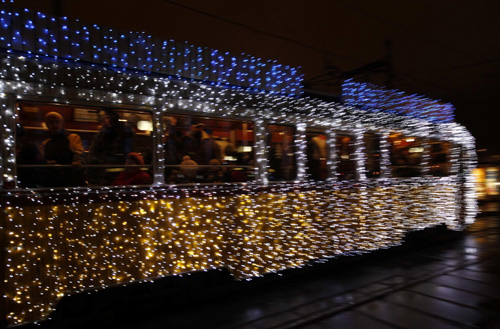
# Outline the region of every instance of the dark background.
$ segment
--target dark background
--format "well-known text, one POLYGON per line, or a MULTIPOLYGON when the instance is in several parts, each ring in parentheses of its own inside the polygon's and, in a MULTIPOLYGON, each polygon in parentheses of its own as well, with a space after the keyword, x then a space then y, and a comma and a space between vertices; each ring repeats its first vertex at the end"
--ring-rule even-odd
POLYGON ((466 126, 476 138, 478 149, 500 150, 500 102, 498 98, 500 86, 500 2, 495 0, 486 1, 474 0, 382 0, 378 1, 368 0, 256 0, 250 1, 202 0, 15 0, 14 5, 50 14, 59 15, 124 31, 142 31, 162 39, 179 41, 238 54, 244 53, 300 68, 304 74, 307 89, 339 95, 341 80, 354 74, 356 78, 451 103, 456 107, 456 121, 466 126))

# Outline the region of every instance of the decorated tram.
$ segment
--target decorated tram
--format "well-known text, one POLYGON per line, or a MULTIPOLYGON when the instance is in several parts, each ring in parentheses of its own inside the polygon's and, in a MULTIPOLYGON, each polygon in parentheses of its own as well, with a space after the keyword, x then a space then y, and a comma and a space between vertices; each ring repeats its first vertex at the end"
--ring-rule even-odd
POLYGON ((344 83, 342 104, 300 97, 302 77, 297 69, 245 55, 235 56, 214 50, 157 39, 142 33, 117 31, 13 7, 10 2, 3 2, 0 17, 0 144, 0 199, 2 211, 0 215, 0 316, 9 326, 46 319, 63 296, 197 271, 226 268, 236 280, 261 276, 347 254, 362 253, 401 244, 407 232, 443 225, 457 231, 474 221, 477 209, 471 172, 475 165, 474 139, 464 127, 453 121, 453 106, 428 99, 349 80, 344 83))

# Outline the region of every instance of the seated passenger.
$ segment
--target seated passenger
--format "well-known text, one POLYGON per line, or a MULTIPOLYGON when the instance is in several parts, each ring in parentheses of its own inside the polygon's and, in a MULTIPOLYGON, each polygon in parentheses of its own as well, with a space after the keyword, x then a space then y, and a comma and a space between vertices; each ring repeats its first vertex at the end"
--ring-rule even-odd
POLYGON ((213 159, 209 161, 210 168, 209 166, 207 169, 204 175, 204 182, 209 183, 220 183, 228 181, 228 179, 226 176, 224 169, 221 165, 221 162, 217 159, 213 159))
POLYGON ((43 163, 58 165, 71 165, 73 168, 64 167, 47 169, 41 176, 41 185, 49 187, 81 186, 86 184, 82 167, 83 159, 83 145, 80 136, 76 134, 67 132, 64 126, 63 116, 56 112, 50 112, 45 115, 44 120, 49 132, 50 137, 43 142, 40 147, 40 152, 43 163))
POLYGON ((183 183, 188 183, 195 182, 198 171, 198 163, 197 163, 190 158, 191 157, 187 155, 183 157, 183 161, 181 162, 180 169, 182 176, 183 176, 180 182, 183 183))
MULTIPOLYGON (((128 167, 116 177, 112 184, 121 186, 126 185, 148 185, 152 183, 150 175, 139 168, 135 167, 128 167)), ((134 152, 130 152, 126 157, 125 165, 145 165, 144 161, 141 155, 134 152)))

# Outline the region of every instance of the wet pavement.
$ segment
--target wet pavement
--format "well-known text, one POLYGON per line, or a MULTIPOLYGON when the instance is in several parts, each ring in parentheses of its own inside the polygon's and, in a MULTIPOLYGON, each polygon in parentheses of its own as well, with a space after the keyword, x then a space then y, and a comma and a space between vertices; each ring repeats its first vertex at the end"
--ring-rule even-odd
MULTIPOLYGON (((207 278, 203 278, 189 288, 178 290, 172 298, 181 299, 186 297, 184 304, 149 301, 130 303, 126 312, 111 308, 95 317, 85 317, 78 321, 55 321, 43 324, 42 328, 86 328, 99 327, 128 329, 171 328, 177 329, 192 328, 234 329, 293 328, 319 329, 334 328, 500 328, 500 215, 496 210, 498 206, 489 205, 483 209, 492 209, 478 217, 477 221, 464 232, 448 232, 436 230, 432 235, 418 234, 409 238, 408 244, 369 255, 343 258, 333 262, 261 279, 229 284, 223 279, 217 281, 217 275, 208 284, 207 278), (195 302, 190 300, 196 287, 200 290, 195 302)), ((166 288, 155 287, 155 291, 166 288)))

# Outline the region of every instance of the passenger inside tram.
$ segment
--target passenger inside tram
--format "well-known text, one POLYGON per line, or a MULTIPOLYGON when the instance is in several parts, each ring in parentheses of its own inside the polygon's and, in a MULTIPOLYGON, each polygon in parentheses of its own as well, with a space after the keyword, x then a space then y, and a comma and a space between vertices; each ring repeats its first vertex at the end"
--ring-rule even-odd
POLYGON ((43 141, 40 147, 40 151, 42 163, 54 165, 71 165, 71 169, 67 166, 59 167, 45 168, 40 178, 40 185, 47 187, 82 186, 86 184, 82 166, 84 149, 80 136, 74 133, 70 133, 65 129, 63 116, 57 112, 49 112, 44 117, 44 121, 49 133, 49 138, 43 141))
MULTIPOLYGON (((135 134, 128 124, 120 116, 120 115, 111 109, 105 109, 101 115, 103 123, 98 133, 94 135, 89 149, 88 158, 88 164, 101 165, 123 164, 126 159, 126 155, 132 152, 132 145, 135 134)), ((99 185, 111 185, 116 175, 103 167, 90 170, 89 177, 91 183, 99 185)))
POLYGON ((181 147, 182 145, 181 154, 183 156, 188 155, 192 160, 201 165, 206 165, 213 159, 221 159, 221 152, 219 146, 205 129, 205 124, 196 120, 192 121, 190 130, 181 139, 181 147))
POLYGON ((126 157, 125 165, 127 166, 124 171, 118 174, 118 175, 113 181, 112 185, 122 186, 127 185, 148 185, 152 183, 152 180, 150 175, 137 166, 144 166, 145 164, 143 158, 140 154, 134 152, 130 152, 126 157))
POLYGON ((218 159, 211 159, 209 162, 209 166, 206 171, 204 177, 204 182, 207 183, 220 183, 229 181, 226 170, 221 166, 221 161, 218 159))
POLYGON ((198 168, 198 163, 191 159, 192 158, 188 155, 183 156, 183 160, 180 165, 180 175, 177 175, 177 179, 176 182, 179 183, 191 183, 196 181, 197 180, 198 168))
POLYGON ((167 116, 164 121, 165 134, 163 138, 164 159, 165 169, 165 177, 167 183, 175 183, 176 179, 176 176, 180 174, 178 168, 175 167, 182 161, 180 155, 180 142, 182 135, 181 120, 174 116, 167 116))

